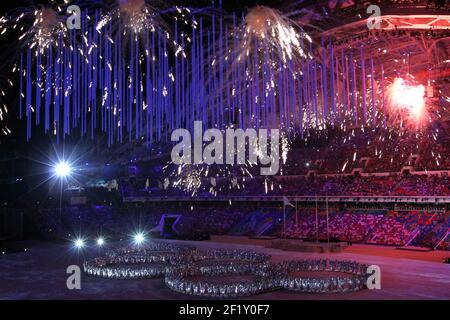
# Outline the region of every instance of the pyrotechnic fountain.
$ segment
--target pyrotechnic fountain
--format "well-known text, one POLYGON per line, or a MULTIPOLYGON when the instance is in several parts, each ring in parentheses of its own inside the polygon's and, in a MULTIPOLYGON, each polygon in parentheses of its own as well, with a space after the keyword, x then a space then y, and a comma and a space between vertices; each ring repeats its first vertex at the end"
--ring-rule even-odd
MULTIPOLYGON (((354 129, 403 128, 408 123, 423 123, 429 112, 420 87, 414 90, 409 86, 390 86, 392 73, 387 77, 383 65, 375 65, 373 52, 365 47, 337 46, 332 36, 313 41, 303 29, 280 11, 264 6, 251 7, 239 20, 236 14, 227 14, 219 10, 206 14, 202 10, 177 7, 157 8, 142 0, 121 0, 106 12, 83 10, 81 17, 81 29, 68 32, 61 26, 58 11, 47 8, 36 11, 34 24, 26 32, 34 35, 22 51, 20 61, 14 69, 19 72, 20 114, 27 120, 27 140, 31 139, 32 126, 43 124, 45 132, 53 134, 58 142, 75 131, 93 139, 99 130, 106 135, 108 146, 128 140, 146 141, 149 145, 169 141, 171 132, 179 127, 193 131, 194 121, 202 121, 205 128, 279 128, 286 137, 298 136, 302 139, 309 130, 326 130, 331 127, 338 127, 345 132, 352 133, 354 129), (392 91, 407 96, 414 102, 406 107, 392 91), (398 114, 398 110, 407 111, 408 115, 398 114)), ((179 185, 201 185, 196 177, 207 175, 208 170, 186 166, 186 181, 179 185)), ((14 19, 1 18, 2 29, 11 28, 14 19)), ((245 166, 235 170, 249 174, 249 168, 245 166)), ((230 169, 222 168, 223 175, 230 175, 230 169)), ((180 168, 173 171, 180 177, 180 168)))

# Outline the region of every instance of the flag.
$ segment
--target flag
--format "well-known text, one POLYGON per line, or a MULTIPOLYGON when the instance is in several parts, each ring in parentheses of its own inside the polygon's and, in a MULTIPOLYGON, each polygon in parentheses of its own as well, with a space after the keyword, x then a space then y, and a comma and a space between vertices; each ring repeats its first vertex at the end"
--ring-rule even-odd
POLYGON ((288 206, 295 207, 288 199, 287 197, 283 197, 283 206, 288 206))

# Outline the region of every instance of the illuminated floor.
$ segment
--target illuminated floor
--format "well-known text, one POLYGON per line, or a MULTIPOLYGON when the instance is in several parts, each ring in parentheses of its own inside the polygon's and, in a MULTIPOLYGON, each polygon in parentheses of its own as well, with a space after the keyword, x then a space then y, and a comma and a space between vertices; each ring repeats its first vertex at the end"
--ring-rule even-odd
MULTIPOLYGON (((162 279, 129 281, 123 280, 111 280, 92 278, 82 275, 82 290, 69 291, 66 287, 66 269, 69 265, 82 263, 84 257, 79 257, 65 245, 48 243, 27 243, 28 252, 12 253, 0 257, 0 272, 1 276, 0 299, 192 299, 192 297, 182 295, 171 291, 165 287, 162 279)), ((254 299, 438 299, 450 299, 450 265, 441 263, 439 258, 447 254, 442 252, 432 252, 427 254, 430 259, 422 259, 417 254, 399 253, 395 249, 369 246, 355 246, 342 253, 326 255, 331 258, 356 260, 366 263, 380 265, 382 273, 382 289, 377 291, 365 290, 357 293, 320 295, 302 294, 280 291, 268 293, 252 297, 254 299)), ((252 249, 272 254, 274 260, 314 257, 324 257, 324 254, 299 253, 287 252, 265 248, 260 245, 209 241, 211 242, 192 242, 199 247, 229 247, 252 249)), ((88 255, 96 254, 93 249, 88 255)))

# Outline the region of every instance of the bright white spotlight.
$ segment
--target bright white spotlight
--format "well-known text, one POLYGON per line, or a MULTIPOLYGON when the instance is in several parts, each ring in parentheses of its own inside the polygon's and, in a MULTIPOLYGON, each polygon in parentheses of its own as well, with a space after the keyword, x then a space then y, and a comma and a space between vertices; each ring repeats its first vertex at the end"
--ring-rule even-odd
POLYGON ((145 237, 143 233, 137 233, 134 237, 134 242, 139 245, 143 243, 145 241, 145 237))
POLYGON ((401 78, 396 78, 392 84, 388 89, 388 95, 391 101, 391 106, 401 111, 407 111, 413 120, 418 121, 423 120, 426 113, 425 88, 423 85, 411 85, 406 83, 406 81, 401 78))
POLYGON ((103 246, 104 244, 104 239, 101 237, 100 236, 97 240, 97 245, 99 246, 103 246))
POLYGON ((74 243, 76 248, 79 249, 83 248, 84 246, 84 241, 81 239, 76 239, 74 243))
POLYGON ((58 177, 63 178, 69 176, 72 170, 70 166, 70 165, 63 161, 59 163, 54 167, 55 173, 58 177))

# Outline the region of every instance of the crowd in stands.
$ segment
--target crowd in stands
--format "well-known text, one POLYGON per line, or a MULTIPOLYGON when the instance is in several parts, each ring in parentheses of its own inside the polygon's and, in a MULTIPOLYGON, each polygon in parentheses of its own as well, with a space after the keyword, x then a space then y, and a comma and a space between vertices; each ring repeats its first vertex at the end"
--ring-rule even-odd
POLYGON ((397 246, 404 245, 409 236, 412 231, 405 222, 406 217, 402 214, 395 212, 392 213, 388 214, 372 233, 371 238, 366 242, 373 244, 378 244, 395 245, 397 246))
POLYGON ((159 187, 145 188, 145 180, 123 180, 119 182, 120 189, 124 198, 135 197, 159 198, 182 197, 213 197, 211 190, 215 190, 221 197, 252 196, 381 196, 450 196, 450 178, 446 175, 397 175, 383 176, 318 176, 314 177, 298 176, 284 176, 273 178, 253 177, 252 179, 236 178, 236 185, 230 179, 217 180, 213 188, 209 180, 205 178, 201 185, 195 192, 172 186, 169 182, 161 183, 159 187))
POLYGON ((39 209, 35 217, 37 225, 55 238, 76 234, 81 230, 88 233, 103 232, 120 237, 126 226, 135 227, 142 224, 151 229, 156 226, 164 213, 178 214, 182 216, 177 225, 177 229, 182 235, 197 232, 213 234, 265 235, 274 234, 283 237, 310 240, 333 238, 342 241, 401 246, 410 243, 419 246, 447 248, 448 242, 449 219, 425 210, 418 212, 407 210, 396 211, 333 209, 326 214, 322 208, 316 217, 315 209, 302 209, 296 214, 290 209, 287 213, 286 230, 282 223, 284 210, 279 207, 262 208, 253 204, 237 205, 233 197, 337 196, 351 196, 355 197, 380 196, 450 196, 450 180, 445 170, 450 170, 450 141, 442 134, 430 144, 428 139, 418 139, 416 134, 382 134, 376 130, 356 129, 352 132, 336 132, 332 134, 311 136, 293 145, 289 152, 286 164, 281 166, 279 176, 258 176, 258 166, 246 167, 253 175, 245 177, 237 168, 223 176, 218 166, 208 166, 209 175, 197 177, 200 181, 200 186, 194 190, 180 187, 173 184, 181 175, 166 175, 162 170, 167 164, 164 152, 146 160, 139 156, 130 166, 129 173, 115 178, 121 198, 126 204, 116 206, 64 207, 62 211, 51 209, 39 209), (194 201, 198 198, 214 201, 217 196, 228 198, 234 205, 219 205, 215 202, 206 206, 193 205, 181 206, 179 201, 173 201, 173 206, 160 200, 185 200, 194 201), (129 204, 130 199, 133 204, 145 199, 149 202, 137 206, 129 204))
POLYGON ((302 211, 290 219, 286 230, 280 232, 280 236, 285 238, 311 240, 327 240, 331 238, 348 242, 361 242, 380 220, 384 217, 384 213, 375 212, 345 211, 338 212, 333 210, 329 211, 328 215, 322 210, 316 214, 315 210, 311 209, 302 211))
POLYGON ((331 237, 336 238, 342 241, 351 242, 362 242, 367 235, 379 222, 383 218, 383 214, 372 213, 370 214, 365 213, 349 212, 344 212, 334 216, 334 219, 332 220, 329 228, 331 237))
MULTIPOLYGON (((312 209, 306 209, 289 219, 286 229, 280 232, 279 236, 284 238, 310 240, 322 240, 335 239, 342 241, 359 243, 363 242, 371 244, 403 246, 409 244, 406 242, 421 234, 428 234, 445 219, 443 215, 435 212, 421 211, 403 211, 399 212, 395 211, 371 210, 346 210, 340 211, 330 210, 327 217, 326 213, 321 209, 317 213, 312 209)), ((424 245, 422 241, 417 242, 424 245)), ((432 246, 433 242, 427 245, 432 246)))
MULTIPOLYGON (((286 230, 282 230, 279 235, 284 238, 296 239, 311 240, 315 240, 318 238, 323 240, 327 239, 326 227, 327 223, 327 218, 323 211, 316 215, 314 209, 307 209, 298 213, 294 216, 291 216, 290 220, 287 224, 286 230)), ((332 217, 335 213, 330 211, 328 218, 332 217)))
POLYGON ((230 205, 228 204, 224 207, 195 205, 181 206, 177 203, 170 204, 166 203, 153 203, 133 204, 129 203, 118 206, 101 206, 97 205, 71 206, 60 208, 39 208, 29 215, 34 225, 45 239, 67 239, 87 235, 94 236, 107 235, 109 239, 119 240, 125 238, 138 231, 149 232, 159 224, 163 214, 179 215, 181 217, 176 226, 177 236, 184 236, 189 237, 190 234, 226 234, 234 226, 250 213, 256 211, 252 205, 244 206, 230 205))
POLYGON ((439 250, 445 250, 449 251, 450 249, 450 231, 448 231, 447 234, 446 238, 444 240, 438 247, 439 250))
POLYGON ((244 171, 237 169, 233 173, 218 165, 209 166, 198 172, 209 172, 208 176, 199 176, 200 188, 185 188, 179 181, 186 172, 178 174, 177 167, 157 158, 150 161, 152 165, 145 161, 136 163, 139 174, 119 178, 119 189, 124 197, 162 197, 211 196, 211 193, 223 196, 336 196, 450 196, 448 173, 444 171, 450 171, 450 140, 442 133, 434 139, 426 134, 419 137, 414 133, 404 134, 374 130, 355 130, 350 133, 336 132, 312 135, 306 139, 294 142, 288 154, 286 163, 281 166, 278 176, 258 176, 259 166, 246 166, 244 171), (155 168, 166 167, 166 172, 155 172, 155 168), (244 177, 243 171, 250 172, 251 176, 244 177), (154 168, 146 174, 145 167, 154 168), (167 175, 171 171, 176 174, 167 175))
POLYGON ((420 134, 413 132, 406 133, 390 132, 373 129, 356 129, 349 132, 331 132, 327 134, 316 134, 303 143, 294 144, 288 154, 286 164, 281 167, 284 175, 303 175, 312 170, 319 174, 350 173, 356 168, 366 173, 391 173, 400 172, 402 168, 408 166, 418 171, 450 170, 450 141, 446 128, 435 128, 436 134, 430 131, 426 131, 420 134))
POLYGON ((419 210, 398 211, 377 209, 330 208, 328 212, 323 208, 315 208, 299 207, 297 211, 294 207, 270 206, 262 207, 256 203, 213 203, 207 204, 187 203, 181 206, 179 202, 170 203, 153 202, 141 204, 124 204, 120 207, 112 206, 84 206, 64 207, 60 209, 43 208, 33 212, 30 217, 46 239, 71 239, 81 236, 97 237, 101 235, 116 240, 125 239, 138 230, 148 232, 158 225, 163 214, 180 215, 175 229, 178 237, 192 239, 198 234, 214 235, 275 236, 284 238, 314 241, 319 240, 324 241, 328 240, 382 245, 401 246, 409 245, 449 250, 450 212, 419 210))
POLYGON ((430 231, 428 235, 424 237, 424 241, 422 243, 423 246, 430 247, 435 247, 441 250, 450 250, 450 212, 447 212, 444 219, 443 223, 438 224, 430 231))
POLYGON ((212 207, 201 207, 186 213, 182 214, 180 221, 176 226, 176 231, 180 233, 180 235, 188 235, 194 232, 206 234, 222 235, 227 233, 231 228, 239 222, 247 215, 248 215, 251 208, 240 208, 233 206, 229 206, 226 210, 224 209, 212 207))
POLYGON ((445 175, 446 176, 414 176, 402 177, 401 181, 396 186, 391 193, 392 195, 405 196, 446 196, 450 195, 450 188, 449 190, 450 182, 449 177, 445 175))
POLYGON ((139 207, 131 206, 122 206, 119 208, 111 206, 90 205, 88 206, 74 206, 58 208, 39 208, 28 216, 39 230, 41 235, 47 239, 68 239, 85 235, 97 236, 106 235, 110 238, 118 240, 138 230, 141 226, 152 227, 156 226, 160 219, 163 208, 154 207, 154 210, 140 210, 139 207))

